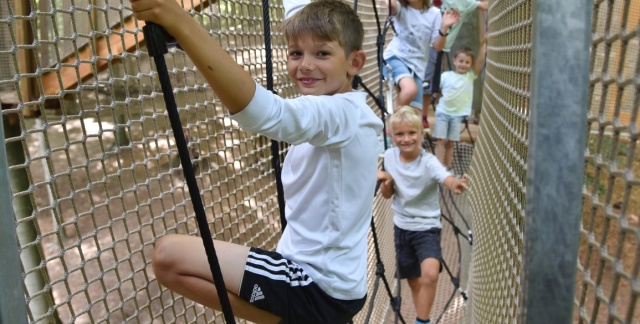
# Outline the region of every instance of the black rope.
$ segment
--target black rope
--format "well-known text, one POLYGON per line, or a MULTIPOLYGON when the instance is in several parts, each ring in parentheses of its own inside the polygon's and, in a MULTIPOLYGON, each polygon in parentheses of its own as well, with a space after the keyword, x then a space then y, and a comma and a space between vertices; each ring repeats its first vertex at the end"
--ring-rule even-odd
MULTIPOLYGON (((284 231, 287 224, 285 213, 285 204, 284 191, 281 176, 282 170, 280 156, 280 146, 278 141, 272 140, 271 141, 272 165, 274 169, 280 218, 282 231, 284 231)), ((265 57, 267 90, 269 90, 275 93, 273 86, 273 66, 270 25, 269 3, 268 0, 263 0, 263 25, 264 27, 265 57)))
POLYGON ((177 108, 165 60, 163 55, 168 53, 166 32, 162 27, 154 23, 147 22, 143 29, 146 45, 150 56, 154 58, 169 118, 176 143, 186 182, 188 187, 196 218, 207 257, 226 323, 235 323, 235 321, 219 264, 211 234, 208 225, 205 212, 193 168, 186 141, 184 137, 179 114, 177 108))
MULTIPOLYGON (((401 299, 400 295, 394 296, 389 283, 385 275, 385 270, 380 251, 378 237, 375 223, 375 219, 372 214, 371 221, 371 232, 372 234, 376 259, 376 280, 374 284, 372 298, 369 304, 367 315, 365 317, 365 323, 369 323, 373 310, 373 306, 380 282, 382 280, 386 292, 393 307, 397 324, 398 318, 404 324, 406 323, 400 312, 401 299)), ((374 100, 376 104, 381 110, 381 117, 383 124, 384 149, 387 150, 387 141, 385 115, 387 114, 384 100, 383 83, 382 78, 378 79, 379 91, 377 98, 363 83, 361 77, 356 76, 351 84, 355 90, 358 84, 362 85, 365 90, 374 100)), ((384 45, 384 35, 381 30, 376 1, 372 0, 373 7, 376 19, 379 34, 377 39, 378 61, 378 67, 381 75, 383 61, 381 60, 382 56, 382 49, 384 45)), ((374 192, 374 198, 377 194, 381 183, 377 182, 374 192)), ((353 9, 357 11, 357 0, 353 9)))

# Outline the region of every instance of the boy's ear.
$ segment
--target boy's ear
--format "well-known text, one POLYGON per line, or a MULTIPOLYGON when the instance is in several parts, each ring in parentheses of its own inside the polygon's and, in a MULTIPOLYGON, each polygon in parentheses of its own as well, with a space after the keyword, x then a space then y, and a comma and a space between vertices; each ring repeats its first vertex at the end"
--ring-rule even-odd
POLYGON ((351 53, 349 57, 349 61, 348 70, 347 72, 350 77, 357 75, 364 66, 366 62, 366 55, 364 51, 365 50, 356 50, 351 53))

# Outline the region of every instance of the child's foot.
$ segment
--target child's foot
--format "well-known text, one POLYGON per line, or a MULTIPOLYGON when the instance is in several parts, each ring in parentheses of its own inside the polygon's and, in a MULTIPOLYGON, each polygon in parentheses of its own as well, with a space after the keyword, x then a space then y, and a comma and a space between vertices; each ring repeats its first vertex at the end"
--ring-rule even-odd
POLYGON ((424 129, 428 131, 430 127, 429 128, 429 123, 427 117, 428 116, 422 115, 422 124, 424 129))

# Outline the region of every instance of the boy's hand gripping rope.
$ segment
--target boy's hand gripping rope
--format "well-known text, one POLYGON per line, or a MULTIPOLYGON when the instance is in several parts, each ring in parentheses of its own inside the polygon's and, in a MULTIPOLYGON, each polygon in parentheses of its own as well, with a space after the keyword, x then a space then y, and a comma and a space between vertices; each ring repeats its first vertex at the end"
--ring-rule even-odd
POLYGON ((219 264, 206 216, 186 142, 183 132, 165 60, 163 55, 168 53, 167 42, 173 39, 162 27, 154 23, 148 22, 143 28, 146 45, 150 56, 154 58, 170 122, 176 143, 186 182, 188 187, 196 218, 207 257, 226 323, 236 324, 219 264))

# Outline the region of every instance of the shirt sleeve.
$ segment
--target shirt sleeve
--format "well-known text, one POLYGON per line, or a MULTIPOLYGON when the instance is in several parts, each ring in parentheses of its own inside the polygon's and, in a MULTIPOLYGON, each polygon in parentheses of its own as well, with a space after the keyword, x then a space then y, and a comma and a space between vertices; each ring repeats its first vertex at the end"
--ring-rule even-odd
POLYGON ((431 171, 432 176, 433 174, 433 180, 437 181, 438 183, 443 184, 446 178, 450 176, 452 176, 451 175, 435 156, 431 155, 430 154, 428 161, 428 166, 427 166, 431 171))
POLYGON ((310 0, 283 0, 283 4, 285 11, 285 19, 287 19, 310 3, 310 0))
POLYGON ((241 111, 231 116, 244 130, 262 134, 272 139, 296 145, 303 143, 308 143, 315 146, 331 146, 340 147, 346 145, 354 135, 359 127, 360 113, 360 107, 355 100, 365 100, 365 94, 358 92, 329 96, 302 96, 290 99, 285 99, 272 93, 260 85, 256 83, 256 91, 250 103, 241 111))

